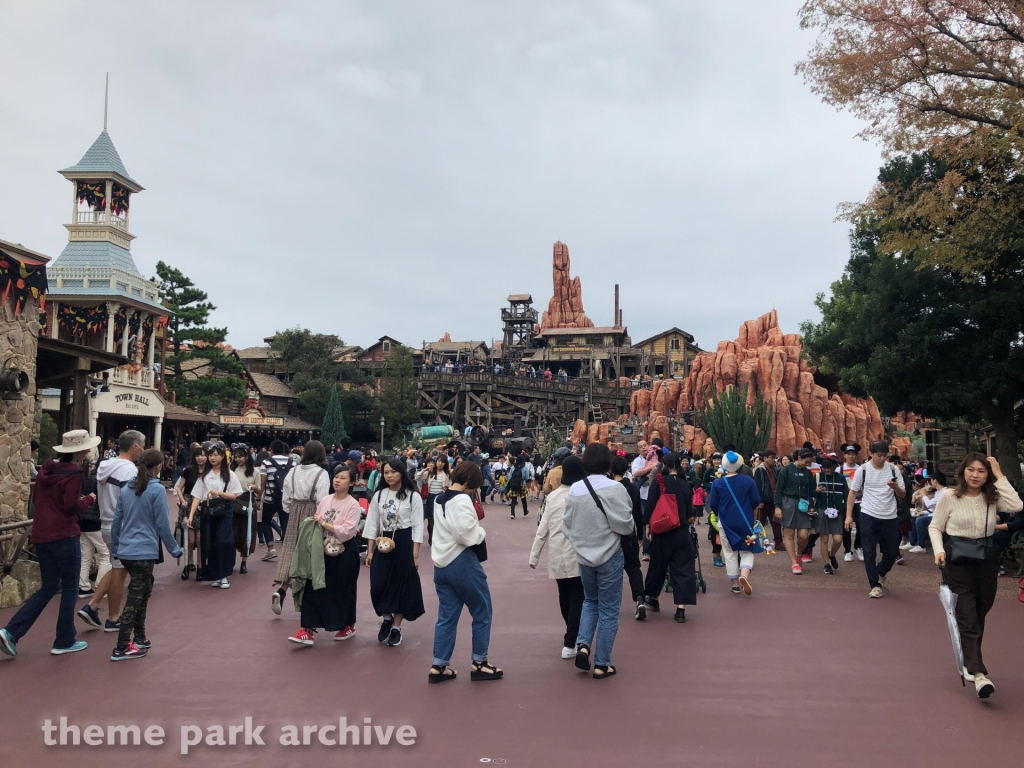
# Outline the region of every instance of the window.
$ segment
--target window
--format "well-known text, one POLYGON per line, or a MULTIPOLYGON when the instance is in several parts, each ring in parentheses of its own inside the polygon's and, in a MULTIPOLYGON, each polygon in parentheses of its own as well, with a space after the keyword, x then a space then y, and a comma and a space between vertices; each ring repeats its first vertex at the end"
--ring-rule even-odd
POLYGON ((384 340, 382 345, 383 351, 386 354, 390 353, 391 349, 391 345, 389 340, 384 340))
POLYGON ((670 342, 670 347, 672 351, 678 351, 680 347, 678 338, 672 338, 670 342))

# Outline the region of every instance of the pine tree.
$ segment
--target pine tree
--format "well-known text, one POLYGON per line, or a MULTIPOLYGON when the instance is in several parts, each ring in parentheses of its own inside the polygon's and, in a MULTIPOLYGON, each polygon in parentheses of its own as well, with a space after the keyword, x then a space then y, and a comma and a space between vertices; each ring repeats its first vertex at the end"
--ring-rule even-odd
POLYGON ((337 385, 333 385, 326 412, 321 427, 321 442, 328 446, 336 446, 340 444, 342 439, 347 436, 344 422, 344 418, 337 390, 337 385))

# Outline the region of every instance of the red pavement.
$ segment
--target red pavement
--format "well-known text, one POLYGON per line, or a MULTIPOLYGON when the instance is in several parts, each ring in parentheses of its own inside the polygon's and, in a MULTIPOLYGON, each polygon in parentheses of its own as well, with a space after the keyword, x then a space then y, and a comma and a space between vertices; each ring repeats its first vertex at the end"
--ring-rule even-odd
MULTIPOLYGON (((248 576, 234 575, 229 591, 180 580, 172 561, 160 568, 148 618, 153 648, 146 660, 109 663, 115 635, 81 629, 89 650, 65 657, 50 657, 56 600, 20 645, 18 660, 0 659, 0 768, 71 763, 83 767, 115 764, 301 766, 396 758, 417 766, 509 765, 601 768, 620 765, 759 766, 1013 766, 1021 765, 1020 719, 1024 706, 1024 669, 1018 652, 1024 631, 1024 604, 1000 599, 990 617, 984 652, 998 692, 986 703, 959 685, 939 599, 933 594, 891 591, 884 600, 868 600, 864 590, 758 587, 752 599, 730 595, 722 571, 709 572, 709 592, 689 611, 687 625, 676 625, 668 610, 637 624, 626 602, 614 655, 618 677, 596 682, 559 658, 562 631, 554 584, 526 566, 523 531, 508 537, 509 522, 495 519, 487 567, 495 609, 490 658, 507 672, 504 681, 483 684, 469 682, 469 616, 465 613, 454 663, 461 678, 441 686, 427 686, 436 605, 426 551, 421 561, 428 615, 406 627, 404 644, 396 649, 378 646, 365 569, 361 572, 358 636, 342 644, 322 635, 312 650, 285 641, 299 626, 293 610, 277 618, 268 610, 273 565, 253 560, 248 576), (418 735, 415 746, 321 746, 279 746, 281 725, 336 725, 340 716, 360 725, 366 716, 380 726, 412 724, 418 735), (64 715, 77 725, 160 724, 168 734, 163 747, 45 747, 41 725, 64 715), (188 756, 178 754, 180 726, 240 725, 246 716, 263 725, 265 746, 196 746, 188 756)), ((490 507, 492 517, 501 517, 505 508, 490 507)), ((533 516, 513 525, 533 527, 533 516)))

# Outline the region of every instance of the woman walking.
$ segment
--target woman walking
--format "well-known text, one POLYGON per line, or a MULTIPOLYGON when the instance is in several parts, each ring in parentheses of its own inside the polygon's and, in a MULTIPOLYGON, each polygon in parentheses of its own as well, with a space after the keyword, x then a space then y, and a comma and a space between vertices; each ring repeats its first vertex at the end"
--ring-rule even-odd
POLYGON ((315 631, 320 628, 335 633, 334 641, 348 640, 355 635, 357 588, 359 572, 359 547, 355 541, 361 514, 361 506, 349 493, 358 481, 357 469, 341 463, 335 469, 332 484, 334 493, 323 498, 318 505, 313 518, 323 530, 324 564, 324 589, 314 590, 312 579, 307 579, 302 592, 300 614, 302 628, 288 640, 306 646, 313 646, 315 631))
POLYGON ((992 539, 1000 512, 1015 514, 1020 512, 1024 505, 1008 479, 1003 474, 997 460, 980 453, 969 453, 962 461, 957 473, 958 482, 955 489, 943 492, 939 497, 929 531, 937 565, 943 569, 944 581, 957 597, 955 614, 961 638, 964 662, 964 678, 974 681, 979 698, 989 698, 995 689, 982 658, 981 648, 987 614, 993 606, 996 594, 999 565, 992 539))
POLYGON ((122 489, 115 510, 111 532, 112 550, 130 576, 127 599, 121 614, 120 626, 117 644, 111 655, 111 662, 145 657, 152 645, 146 633, 146 620, 149 600, 152 594, 154 566, 162 560, 161 543, 166 546, 171 557, 180 557, 182 553, 170 528, 166 492, 159 480, 164 456, 159 449, 151 448, 143 453, 138 464, 138 474, 134 481, 122 489))
POLYGON ((685 623, 685 606, 696 604, 695 547, 688 527, 695 519, 692 509, 692 493, 687 482, 678 476, 679 461, 676 454, 668 453, 663 456, 661 473, 655 476, 644 509, 645 534, 650 543, 651 559, 645 583, 645 603, 647 608, 655 613, 660 611, 659 597, 668 571, 676 607, 674 618, 678 623, 685 623), (667 494, 674 495, 680 524, 674 528, 656 533, 651 530, 651 520, 660 498, 667 494))
POLYGON ((228 579, 234 569, 234 538, 232 532, 233 502, 242 492, 242 488, 235 474, 231 471, 225 458, 226 446, 218 441, 207 446, 208 463, 204 473, 193 487, 193 499, 189 527, 195 524, 198 511, 201 528, 201 551, 200 574, 203 580, 210 581, 212 587, 226 589, 230 586, 228 579))
POLYGON ((41 586, 23 605, 0 632, 0 651, 12 657, 17 656, 17 643, 29 630, 58 591, 61 595, 54 642, 51 653, 57 655, 85 650, 87 642, 77 641, 74 621, 81 561, 79 512, 88 508, 96 499, 96 495, 81 496, 84 474, 83 464, 100 442, 100 437, 91 437, 85 429, 64 433, 62 443, 52 449, 62 455, 59 462, 51 458, 43 466, 36 477, 34 518, 31 541, 35 547, 40 569, 41 586))
POLYGON ((722 466, 727 474, 713 482, 709 499, 710 508, 715 511, 718 528, 720 532, 723 558, 733 594, 752 594, 750 577, 754 564, 754 553, 762 549, 754 530, 757 509, 761 502, 756 484, 750 476, 738 474, 743 465, 742 456, 729 450, 723 457, 722 466))
POLYGON ((612 456, 608 447, 600 443, 591 443, 584 451, 582 459, 583 469, 588 476, 577 482, 570 488, 563 520, 563 532, 576 553, 585 596, 577 639, 576 668, 589 672, 593 660, 595 679, 605 679, 616 674, 617 670, 610 662, 618 625, 618 617, 622 596, 622 572, 624 563, 621 537, 633 531, 632 502, 624 486, 608 477, 612 456))
POLYGON ((428 676, 428 683, 439 683, 454 680, 458 673, 449 666, 455 647, 458 622, 464 606, 468 609, 472 618, 472 656, 471 681, 501 680, 504 671, 488 662, 492 606, 486 575, 481 564, 486 558, 485 531, 479 523, 472 497, 482 484, 482 474, 477 464, 465 460, 454 469, 451 488, 440 495, 437 501, 436 539, 431 551, 434 568, 434 584, 439 599, 438 618, 435 629, 432 666, 428 676))
POLYGON ((201 575, 197 570, 196 565, 199 561, 201 553, 200 528, 198 519, 195 520, 195 526, 192 525, 190 511, 192 506, 194 486, 205 471, 208 461, 206 449, 198 445, 192 452, 190 465, 183 471, 174 487, 174 491, 179 503, 179 519, 186 518, 187 534, 188 539, 186 549, 186 564, 181 575, 181 580, 188 580, 190 572, 197 572, 197 580, 201 580, 201 575), (193 561, 193 549, 196 553, 193 561))
POLYGON ((573 659, 576 655, 576 645, 584 596, 583 584, 580 575, 576 554, 563 531, 563 519, 570 486, 586 477, 580 457, 570 457, 565 459, 560 468, 561 486, 548 491, 529 558, 529 566, 536 570, 543 548, 548 544, 548 578, 556 580, 561 614, 566 626, 561 653, 562 659, 573 659))
MULTIPOLYGON (((711 457, 710 464, 707 464, 702 476, 702 492, 697 500, 701 502, 701 511, 707 503, 713 481, 724 474, 722 467, 722 453, 714 452, 711 457)), ((714 567, 724 567, 724 561, 722 555, 721 536, 713 526, 709 526, 708 538, 712 545, 713 563, 714 567)))
POLYGON ((434 512, 435 498, 449 488, 451 484, 451 471, 446 457, 438 457, 429 462, 416 476, 417 481, 425 488, 425 495, 421 494, 423 499, 424 517, 428 545, 431 541, 434 512))
POLYGON ((517 501, 521 501, 524 519, 529 513, 527 502, 527 489, 526 482, 525 459, 521 454, 515 461, 514 465, 509 471, 506 494, 510 501, 511 520, 515 519, 517 501))
POLYGON ((236 498, 233 504, 232 531, 235 548, 241 557, 240 574, 247 574, 247 558, 255 552, 258 538, 257 531, 257 513, 256 506, 260 491, 261 474, 255 470, 254 457, 245 444, 234 445, 233 458, 234 466, 233 471, 242 489, 242 493, 236 498))
POLYGON ((837 461, 830 457, 824 457, 820 460, 821 472, 818 482, 815 506, 817 513, 815 517, 815 529, 818 534, 822 556, 825 563, 824 572, 831 576, 839 567, 837 555, 843 544, 845 512, 849 490, 844 475, 837 470, 837 461))
POLYGON ((331 485, 326 468, 326 450, 321 442, 312 439, 304 447, 300 464, 289 471, 283 482, 282 493, 282 508, 288 521, 278 560, 274 584, 275 590, 272 595, 272 611, 279 616, 282 611, 284 598, 290 585, 289 576, 299 528, 304 520, 314 515, 321 500, 331 493, 331 485))
POLYGON ((406 471, 404 461, 395 456, 383 465, 381 486, 373 495, 365 523, 363 534, 369 544, 364 564, 370 569, 370 596, 376 614, 382 617, 377 640, 390 646, 399 646, 402 641, 401 627, 404 620, 414 621, 424 613, 421 585, 418 570, 418 560, 423 534, 423 508, 422 501, 406 471))

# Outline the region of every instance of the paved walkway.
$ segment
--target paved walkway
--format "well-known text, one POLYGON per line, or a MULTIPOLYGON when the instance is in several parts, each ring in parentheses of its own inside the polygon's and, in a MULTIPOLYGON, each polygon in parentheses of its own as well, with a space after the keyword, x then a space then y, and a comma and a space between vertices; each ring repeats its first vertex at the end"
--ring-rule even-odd
MULTIPOLYGON (((469 682, 469 620, 465 614, 454 664, 461 679, 442 686, 427 686, 436 603, 424 552, 423 567, 427 616, 407 626, 402 647, 378 646, 365 569, 361 574, 358 635, 344 644, 322 638, 312 650, 285 642, 299 623, 290 606, 280 618, 268 610, 273 565, 254 561, 249 575, 233 577, 229 591, 180 580, 173 561, 159 568, 148 620, 154 647, 147 659, 117 664, 107 661, 115 635, 81 630, 91 647, 80 655, 50 657, 56 603, 22 641, 18 660, 0 660, 0 767, 50 765, 56 754, 78 766, 107 766, 122 760, 151 765, 310 766, 329 760, 411 760, 417 766, 471 766, 488 757, 497 764, 570 768, 639 765, 738 766, 984 765, 988 768, 1020 765, 1019 715, 1024 709, 1024 671, 1019 650, 1024 631, 1024 605, 1000 599, 989 619, 986 657, 998 693, 987 703, 959 686, 940 603, 933 592, 894 589, 882 600, 868 600, 859 563, 842 564, 853 588, 830 587, 817 566, 794 587, 778 558, 761 560, 752 598, 732 596, 721 570, 708 567, 709 590, 680 626, 665 611, 637 624, 625 603, 614 656, 618 677, 596 682, 559 658, 561 632, 555 588, 543 570, 531 571, 525 564, 535 516, 510 522, 505 507, 489 506, 490 560, 487 565, 495 608, 491 657, 508 675, 503 681, 481 685, 469 682), (283 747, 277 743, 282 725, 334 725, 342 715, 352 722, 416 727, 416 745, 348 748, 320 746, 283 747), (64 715, 77 725, 160 724, 169 734, 164 747, 44 747, 41 724, 64 715), (181 725, 240 725, 247 715, 264 727, 265 747, 196 746, 186 758, 177 753, 181 725)), ((907 572, 934 579, 930 566, 911 561, 907 572)))

